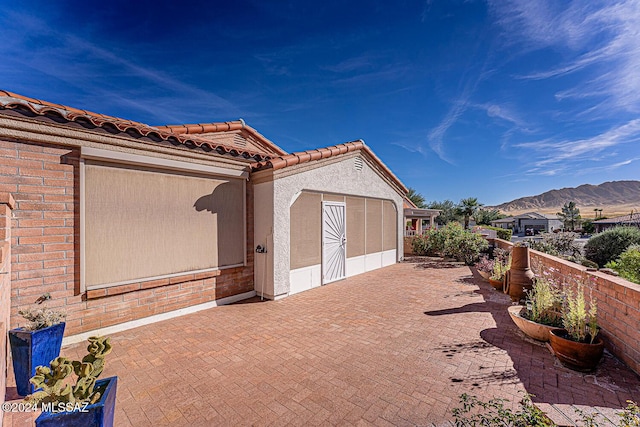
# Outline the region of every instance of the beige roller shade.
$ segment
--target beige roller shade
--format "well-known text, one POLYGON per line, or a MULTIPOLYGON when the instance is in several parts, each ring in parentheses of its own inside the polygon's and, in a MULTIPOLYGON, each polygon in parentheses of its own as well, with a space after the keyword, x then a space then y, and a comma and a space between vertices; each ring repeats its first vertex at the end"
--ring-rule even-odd
POLYGON ((321 235, 322 195, 318 193, 303 192, 296 200, 290 208, 290 270, 321 264, 321 235))
POLYGON ((84 174, 85 184, 84 204, 85 256, 85 280, 87 288, 197 270, 240 264, 244 262, 244 188, 242 180, 176 173, 155 169, 86 161, 84 174))
POLYGON ((338 202, 345 202, 345 196, 332 194, 323 194, 323 201, 338 202))
POLYGON ((397 215, 395 207, 393 203, 389 201, 383 201, 383 250, 391 250, 396 249, 397 245, 397 215))
POLYGON ((383 209, 381 200, 367 199, 366 202, 366 253, 368 254, 380 252, 382 251, 382 227, 383 209))
POLYGON ((346 207, 347 251, 347 258, 353 257, 365 255, 365 199, 358 197, 346 197, 346 207))

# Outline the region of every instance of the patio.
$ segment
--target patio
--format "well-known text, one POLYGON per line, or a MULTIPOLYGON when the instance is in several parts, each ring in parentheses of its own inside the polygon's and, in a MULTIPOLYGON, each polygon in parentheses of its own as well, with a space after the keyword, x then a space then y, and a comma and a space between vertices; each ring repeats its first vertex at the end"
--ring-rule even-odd
MULTIPOLYGON (((307 425, 444 425, 462 393, 474 394, 485 400, 496 396, 518 402, 524 391, 536 395, 533 400, 558 423, 572 425, 563 413, 571 413, 571 405, 595 407, 605 415, 626 406, 625 400, 640 397, 640 378, 608 353, 595 374, 580 374, 562 367, 542 344, 524 338, 507 316, 508 297, 493 290, 467 267, 431 259, 414 259, 275 301, 257 300, 216 308, 111 335, 115 351, 109 356, 103 377, 119 375, 116 426, 307 425)), ((34 414, 4 414, 4 426, 26 426, 34 414)), ((86 342, 63 348, 62 354, 74 358, 84 355, 86 342)), ((16 399, 12 373, 9 374, 7 400, 16 399)))

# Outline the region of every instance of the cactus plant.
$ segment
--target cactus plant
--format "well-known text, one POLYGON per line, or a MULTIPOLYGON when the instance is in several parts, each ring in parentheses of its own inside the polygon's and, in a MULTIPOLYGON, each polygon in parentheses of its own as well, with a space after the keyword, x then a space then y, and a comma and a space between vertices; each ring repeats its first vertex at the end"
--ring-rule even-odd
POLYGON ((100 399, 101 391, 95 388, 97 378, 101 375, 104 368, 105 356, 111 352, 110 337, 88 337, 89 344, 87 348, 89 353, 80 361, 71 361, 64 357, 58 357, 51 362, 49 367, 43 366, 36 367, 36 375, 30 381, 38 391, 26 397, 25 401, 37 407, 42 403, 77 403, 81 404, 86 403, 91 404, 96 402, 100 399), (72 383, 72 372, 78 377, 74 386, 72 383))

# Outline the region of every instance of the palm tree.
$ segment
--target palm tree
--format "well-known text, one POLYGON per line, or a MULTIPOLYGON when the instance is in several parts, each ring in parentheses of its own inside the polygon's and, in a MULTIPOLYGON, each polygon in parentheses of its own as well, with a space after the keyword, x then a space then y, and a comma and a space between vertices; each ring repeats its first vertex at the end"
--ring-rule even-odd
POLYGON ((464 219, 464 228, 468 229, 470 217, 474 216, 477 211, 483 204, 479 203, 477 198, 469 197, 471 198, 462 199, 458 205, 458 209, 460 213, 464 219))
POLYGON ((418 208, 422 209, 426 207, 426 205, 424 197, 414 189, 410 187, 409 186, 407 194, 407 198, 413 202, 417 208, 418 208))

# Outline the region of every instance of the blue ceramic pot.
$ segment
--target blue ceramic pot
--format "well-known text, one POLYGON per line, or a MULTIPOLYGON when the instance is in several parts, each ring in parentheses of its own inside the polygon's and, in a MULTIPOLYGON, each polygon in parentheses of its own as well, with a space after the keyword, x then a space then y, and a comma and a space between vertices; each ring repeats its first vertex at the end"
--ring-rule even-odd
POLYGON ((23 328, 14 329, 9 331, 9 338, 11 349, 15 377, 18 395, 25 396, 34 392, 34 387, 28 380, 35 375, 36 366, 49 366, 50 362, 59 356, 65 327, 65 323, 63 322, 47 328, 33 331, 28 331, 23 328))
POLYGON ((96 381, 96 388, 106 387, 99 401, 84 408, 82 404, 72 412, 43 412, 36 420, 36 427, 113 427, 114 423, 115 407, 117 388, 117 377, 110 377, 96 381))

